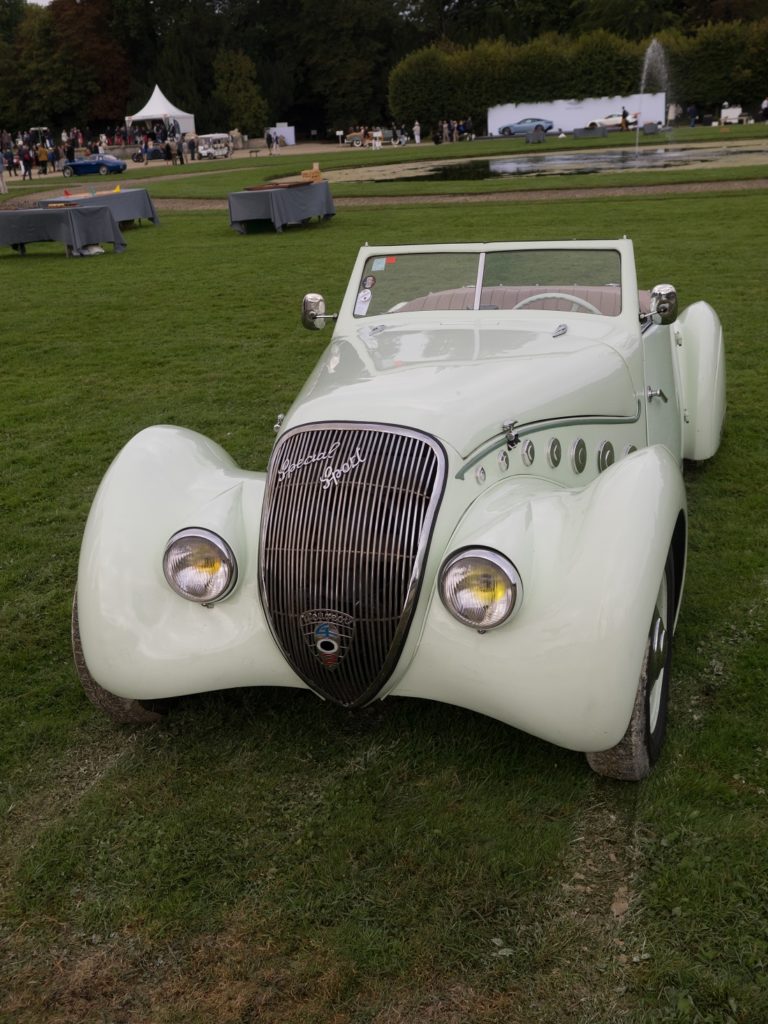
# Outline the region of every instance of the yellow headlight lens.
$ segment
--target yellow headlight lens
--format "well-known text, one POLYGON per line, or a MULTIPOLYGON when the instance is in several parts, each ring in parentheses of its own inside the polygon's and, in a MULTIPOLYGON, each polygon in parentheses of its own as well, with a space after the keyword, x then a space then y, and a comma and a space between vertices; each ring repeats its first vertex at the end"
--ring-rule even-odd
POLYGON ((180 531, 171 537, 166 547, 163 560, 163 569, 167 582, 176 593, 191 601, 207 604, 220 600, 230 592, 236 582, 237 574, 236 562, 232 551, 223 539, 208 530, 194 528, 180 531))
POLYGON ((441 598, 448 611, 462 623, 477 629, 486 630, 500 625, 511 617, 519 608, 522 597, 522 581, 512 562, 497 552, 487 549, 469 549, 452 556, 444 565, 441 572, 439 588, 441 598))

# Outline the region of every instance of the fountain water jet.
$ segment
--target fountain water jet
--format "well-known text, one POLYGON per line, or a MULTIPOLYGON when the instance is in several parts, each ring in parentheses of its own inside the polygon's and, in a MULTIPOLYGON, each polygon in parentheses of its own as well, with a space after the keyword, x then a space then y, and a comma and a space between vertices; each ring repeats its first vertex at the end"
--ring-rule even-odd
MULTIPOLYGON (((668 59, 662 44, 654 37, 646 49, 643 62, 640 85, 640 94, 644 95, 649 82, 653 82, 656 90, 665 93, 665 104, 668 108, 671 79, 668 59)), ((636 126, 636 152, 639 146, 639 136, 642 119, 642 109, 638 115, 636 126)), ((667 119, 665 113, 665 124, 667 119)))

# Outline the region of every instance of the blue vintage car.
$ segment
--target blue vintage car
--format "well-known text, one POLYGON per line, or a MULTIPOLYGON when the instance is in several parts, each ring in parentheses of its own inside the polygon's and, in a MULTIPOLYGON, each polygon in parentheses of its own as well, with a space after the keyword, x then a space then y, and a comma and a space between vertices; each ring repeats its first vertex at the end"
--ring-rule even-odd
POLYGON ((108 154, 95 154, 90 156, 77 158, 73 161, 66 161, 63 166, 62 172, 65 177, 76 175, 98 174, 102 175, 123 173, 127 167, 126 162, 108 154))

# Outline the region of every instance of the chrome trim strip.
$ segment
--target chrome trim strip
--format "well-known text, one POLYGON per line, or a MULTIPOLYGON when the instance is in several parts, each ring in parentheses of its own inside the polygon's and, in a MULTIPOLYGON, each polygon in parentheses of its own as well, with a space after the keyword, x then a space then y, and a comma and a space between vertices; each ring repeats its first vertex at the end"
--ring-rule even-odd
POLYGON ((473 308, 475 311, 479 310, 481 302, 483 283, 486 252, 479 253, 478 269, 475 287, 475 292, 473 300, 473 308))
POLYGON ((642 403, 638 398, 636 413, 632 416, 578 416, 536 421, 518 425, 513 420, 503 424, 504 431, 490 438, 483 446, 470 455, 455 475, 455 479, 463 480, 468 472, 481 460, 507 442, 510 431, 516 439, 545 430, 567 427, 593 425, 614 425, 619 424, 628 425, 638 422, 642 413, 642 403))

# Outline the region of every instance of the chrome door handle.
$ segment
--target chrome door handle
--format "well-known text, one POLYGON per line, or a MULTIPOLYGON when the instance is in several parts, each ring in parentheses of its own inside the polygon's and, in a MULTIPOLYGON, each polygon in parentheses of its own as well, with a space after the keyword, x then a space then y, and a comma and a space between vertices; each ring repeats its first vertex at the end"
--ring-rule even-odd
POLYGON ((649 386, 647 388, 647 399, 650 403, 650 401, 655 398, 661 398, 664 403, 668 403, 668 398, 664 392, 661 388, 653 388, 649 386))

